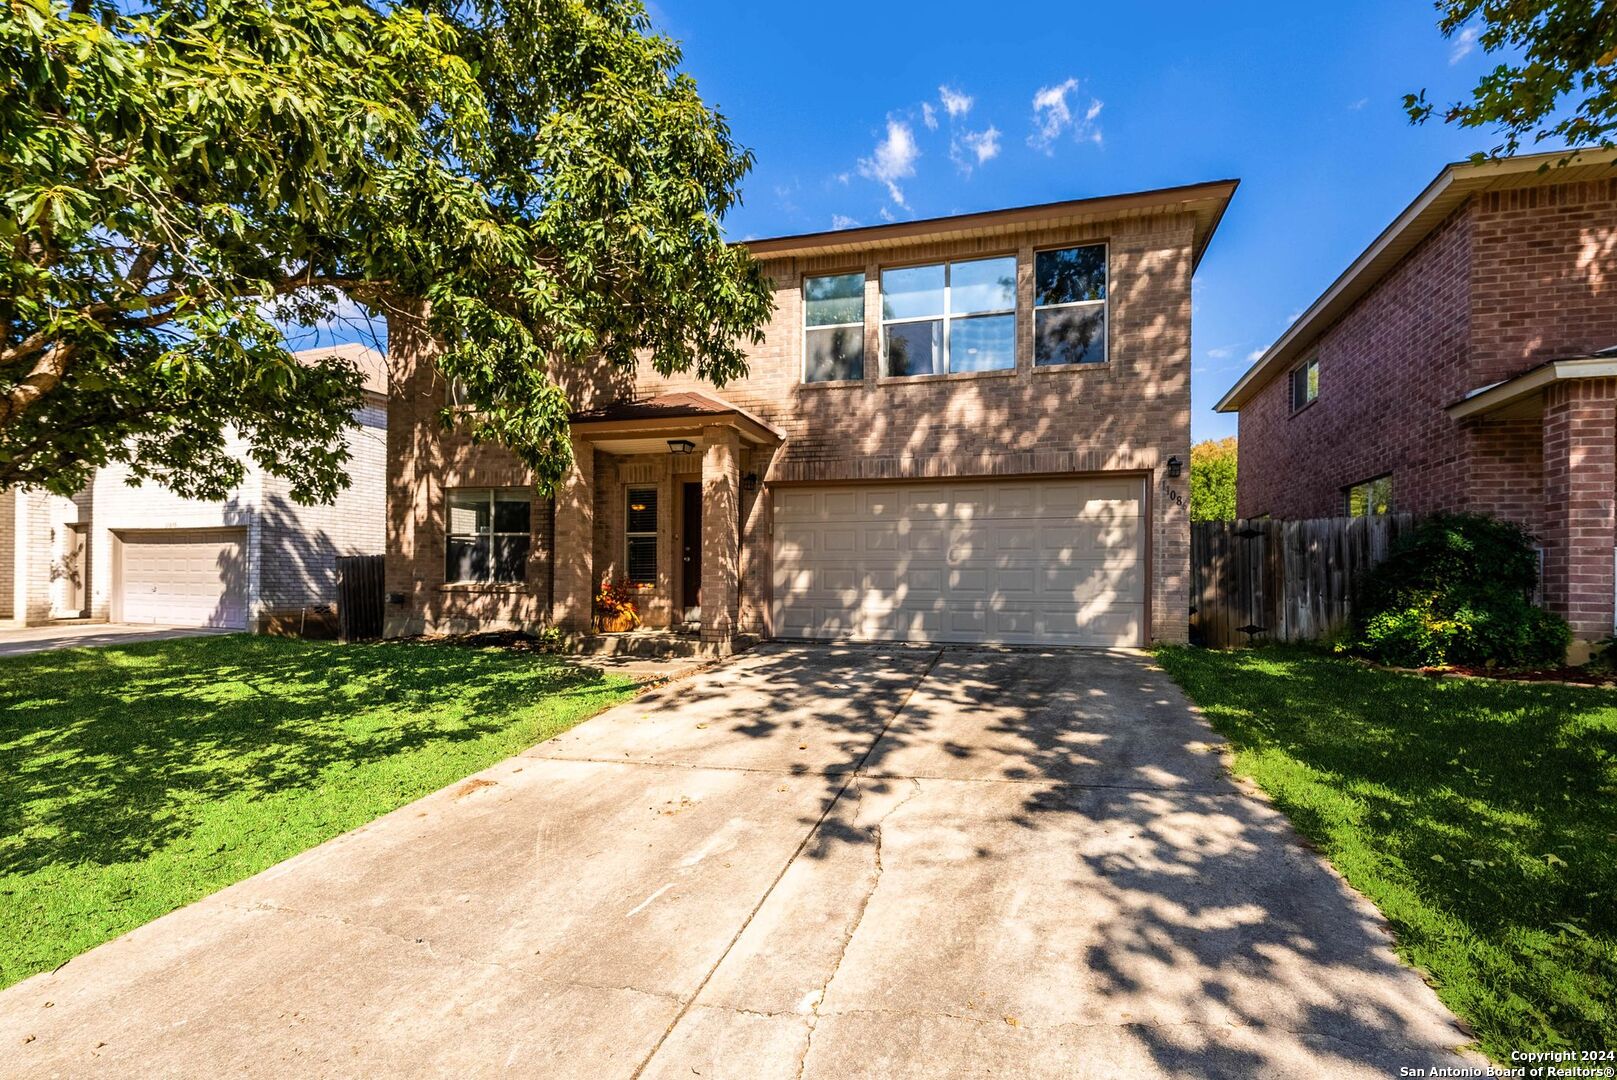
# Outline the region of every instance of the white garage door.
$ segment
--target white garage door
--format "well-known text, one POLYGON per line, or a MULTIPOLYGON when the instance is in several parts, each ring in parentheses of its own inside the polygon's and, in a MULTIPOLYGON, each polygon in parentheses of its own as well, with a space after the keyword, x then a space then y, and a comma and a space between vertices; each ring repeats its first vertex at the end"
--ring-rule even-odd
POLYGON ((774 629, 780 637, 1109 646, 1142 645, 1145 624, 1143 482, 1135 478, 1112 479, 997 480, 775 489, 774 498, 774 629))
POLYGON ((247 580, 245 530, 203 529, 124 533, 120 535, 121 620, 128 622, 188 626, 245 628, 247 620, 247 580))

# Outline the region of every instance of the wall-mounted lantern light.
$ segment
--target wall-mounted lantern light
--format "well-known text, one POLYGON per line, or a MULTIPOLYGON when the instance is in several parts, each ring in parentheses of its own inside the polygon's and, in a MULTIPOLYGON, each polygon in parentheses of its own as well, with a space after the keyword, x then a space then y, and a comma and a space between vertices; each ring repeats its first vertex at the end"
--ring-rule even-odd
POLYGON ((757 490, 759 483, 759 476, 754 472, 749 472, 742 477, 742 489, 747 492, 752 492, 757 490))
POLYGON ((680 455, 689 455, 694 451, 696 444, 690 440, 682 439, 671 439, 666 441, 671 454, 680 455))
POLYGON ((1182 469, 1182 461, 1176 456, 1171 456, 1166 463, 1167 467, 1167 473, 1170 478, 1177 478, 1181 475, 1182 469))

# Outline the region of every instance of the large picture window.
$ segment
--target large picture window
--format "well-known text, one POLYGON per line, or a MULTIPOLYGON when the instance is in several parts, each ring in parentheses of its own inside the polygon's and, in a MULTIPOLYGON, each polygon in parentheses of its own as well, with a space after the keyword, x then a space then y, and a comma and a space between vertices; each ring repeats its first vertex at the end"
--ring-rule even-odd
POLYGON ((809 382, 863 380, 864 312, 865 277, 863 272, 806 278, 804 282, 805 352, 804 381, 809 382))
POLYGON ((883 344, 887 376, 912 376, 1010 369, 1015 367, 1015 293, 1016 259, 1012 256, 884 270, 881 275, 883 344))
POLYGON ((1387 514, 1393 512, 1393 493, 1392 478, 1389 474, 1354 485, 1347 489, 1347 512, 1349 516, 1363 516, 1387 514))
POLYGON ((658 565, 658 491, 654 488, 632 488, 627 492, 626 525, 626 564, 628 581, 636 585, 654 585, 657 579, 658 565))
POLYGON ((531 497, 527 492, 484 489, 451 489, 448 494, 448 508, 445 582, 524 582, 531 543, 531 497))
POLYGON ((1107 249, 1104 243, 1036 252, 1035 259, 1035 364, 1042 366, 1107 362, 1108 358, 1108 282, 1107 249))

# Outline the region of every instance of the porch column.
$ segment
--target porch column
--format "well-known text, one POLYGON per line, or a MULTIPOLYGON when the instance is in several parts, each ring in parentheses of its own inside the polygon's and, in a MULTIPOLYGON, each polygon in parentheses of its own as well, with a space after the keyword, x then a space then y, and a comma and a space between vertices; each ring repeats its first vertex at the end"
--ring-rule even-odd
POLYGON ((729 426, 709 426, 704 429, 702 557, 702 642, 722 654, 729 652, 736 629, 739 605, 739 474, 740 440, 738 431, 729 426))
POLYGON ((1545 564, 1543 588, 1546 607, 1568 619, 1578 640, 1592 641, 1612 635, 1614 623, 1614 548, 1617 538, 1617 392, 1617 378, 1562 381, 1547 388, 1543 412, 1545 520, 1545 564))
POLYGON ((573 465, 555 493, 555 521, 552 559, 554 584, 552 621, 564 633, 582 634, 590 632, 595 584, 593 564, 594 544, 594 445, 588 441, 574 437, 572 441, 573 465))

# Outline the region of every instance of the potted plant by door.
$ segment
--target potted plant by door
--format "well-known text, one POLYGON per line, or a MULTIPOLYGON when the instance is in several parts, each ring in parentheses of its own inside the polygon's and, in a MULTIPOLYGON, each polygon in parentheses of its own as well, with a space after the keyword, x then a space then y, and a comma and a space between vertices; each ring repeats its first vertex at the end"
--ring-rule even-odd
POLYGON ((621 633, 635 630, 640 624, 633 585, 627 581, 611 582, 603 581, 594 601, 596 631, 602 633, 621 633))

